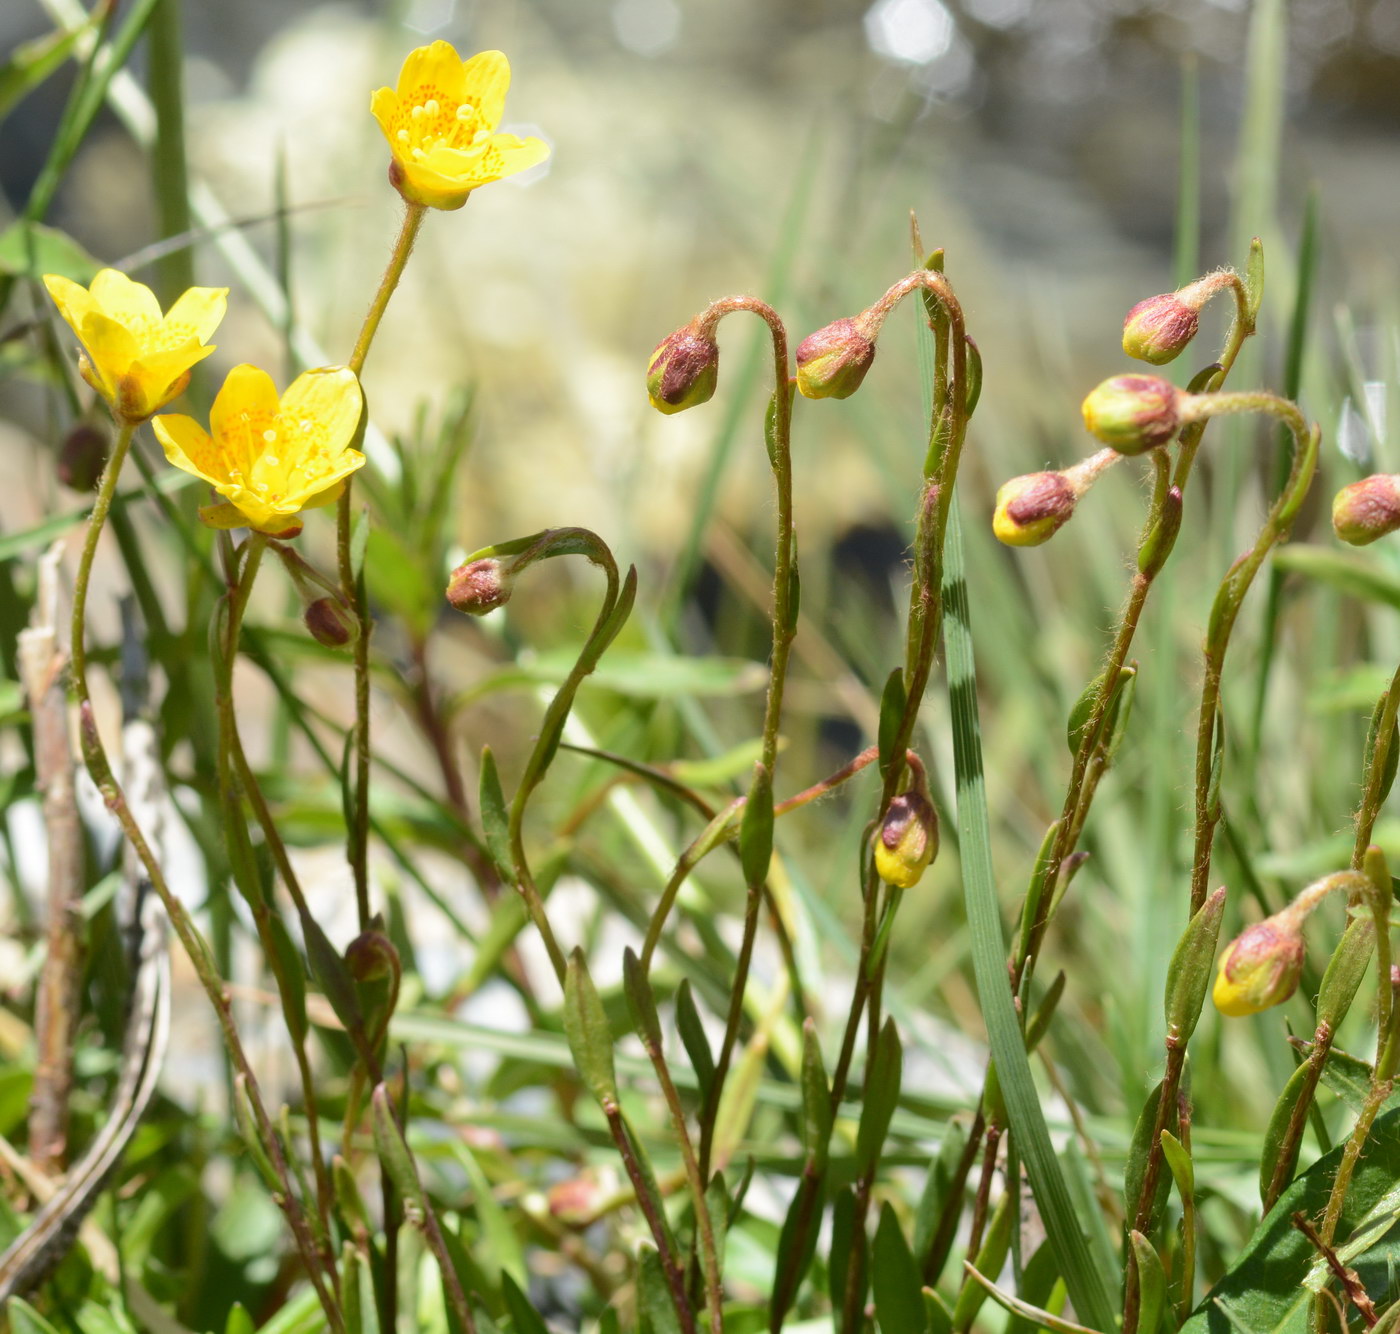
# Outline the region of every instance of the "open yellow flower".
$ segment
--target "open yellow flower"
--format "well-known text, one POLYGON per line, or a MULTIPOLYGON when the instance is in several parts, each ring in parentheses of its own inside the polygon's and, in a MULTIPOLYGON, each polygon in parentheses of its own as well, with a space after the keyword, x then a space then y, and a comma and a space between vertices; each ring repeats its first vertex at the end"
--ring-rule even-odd
POLYGON ((152 290, 112 268, 99 271, 89 289, 61 275, 44 274, 45 287, 81 344, 80 370, 85 380, 107 401, 116 417, 130 423, 141 422, 184 391, 192 366, 216 350, 206 343, 224 316, 228 289, 192 287, 183 293, 164 316, 152 290))
POLYGON ((202 511, 200 516, 216 528, 246 526, 276 536, 294 536, 301 526, 294 517, 303 509, 328 505, 340 495, 344 478, 364 464, 365 456, 351 447, 364 406, 358 378, 346 367, 323 368, 302 373, 280 398, 268 373, 250 365, 240 365, 231 370, 213 403, 208 434, 188 415, 157 416, 151 424, 171 464, 206 480, 228 503, 202 511))
POLYGON ((495 133, 503 112, 510 76, 509 59, 499 51, 483 51, 464 63, 454 47, 443 40, 412 51, 403 64, 396 89, 381 88, 372 95, 371 108, 394 154, 389 179, 408 201, 445 210, 461 208, 471 190, 536 165, 548 156, 549 148, 542 140, 495 133))

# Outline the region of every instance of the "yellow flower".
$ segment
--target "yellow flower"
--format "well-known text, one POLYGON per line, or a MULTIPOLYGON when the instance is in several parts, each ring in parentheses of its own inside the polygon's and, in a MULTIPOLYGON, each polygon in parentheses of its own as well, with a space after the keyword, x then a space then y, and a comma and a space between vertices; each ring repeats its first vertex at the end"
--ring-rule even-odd
POLYGON ((389 179, 408 201, 446 210, 462 207, 470 191, 538 164, 548 156, 549 148, 542 140, 497 133, 510 80, 508 57, 497 51, 481 52, 464 63, 455 48, 443 40, 410 52, 400 72, 397 89, 381 88, 372 95, 371 108, 393 152, 389 179))
POLYGON ((357 376, 345 366, 303 372, 280 398, 268 373, 247 364, 231 370, 213 403, 208 434, 188 415, 162 415, 152 425, 170 463, 205 480, 230 503, 201 511, 201 517, 216 527, 247 526, 277 536, 293 536, 301 527, 294 517, 303 509, 328 505, 340 495, 344 478, 364 464, 364 455, 349 447, 356 434, 364 403, 357 376))
POLYGON ((153 291, 116 270, 104 269, 96 275, 89 289, 61 275, 45 274, 43 280, 60 313, 81 342, 80 370, 85 380, 107 401, 116 417, 131 423, 143 421, 182 392, 188 382, 191 367, 216 349, 206 343, 225 314, 227 288, 189 288, 163 316, 153 291))

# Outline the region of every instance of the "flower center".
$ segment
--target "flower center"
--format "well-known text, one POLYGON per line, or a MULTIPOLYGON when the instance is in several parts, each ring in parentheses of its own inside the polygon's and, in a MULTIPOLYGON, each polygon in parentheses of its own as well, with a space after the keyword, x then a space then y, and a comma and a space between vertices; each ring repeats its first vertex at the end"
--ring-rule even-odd
POLYGON ((435 149, 444 148, 468 152, 490 139, 490 129, 484 124, 479 109, 470 102, 458 103, 445 97, 435 85, 427 84, 419 87, 399 103, 395 136, 396 143, 416 161, 424 161, 435 149))

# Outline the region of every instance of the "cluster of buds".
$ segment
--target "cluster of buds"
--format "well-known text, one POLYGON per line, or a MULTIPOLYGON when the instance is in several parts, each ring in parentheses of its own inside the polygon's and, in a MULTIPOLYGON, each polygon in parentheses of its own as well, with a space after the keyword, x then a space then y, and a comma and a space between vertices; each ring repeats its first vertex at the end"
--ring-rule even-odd
POLYGON ((1080 498, 1106 469, 1123 456, 1113 449, 1105 449, 1064 470, 1030 473, 1010 479, 998 490, 993 521, 994 535, 1004 544, 1014 546, 1032 546, 1044 543, 1069 521, 1080 498))
POLYGON ((891 801, 874 841, 874 864, 880 879, 897 889, 908 889, 916 885, 937 854, 939 843, 939 826, 936 812, 924 788, 920 773, 918 785, 897 796, 891 801))
POLYGON ((1228 287, 1239 285, 1240 279, 1233 271, 1223 270, 1205 276, 1173 292, 1147 298, 1133 306, 1124 321, 1122 347, 1127 356, 1156 365, 1166 364, 1175 359, 1195 337, 1199 327, 1199 312, 1215 294, 1228 287))
POLYGON ((1334 498, 1332 509, 1332 524, 1337 537, 1348 544, 1359 546, 1368 544, 1400 528, 1400 476, 1375 474, 1342 488, 1334 498))

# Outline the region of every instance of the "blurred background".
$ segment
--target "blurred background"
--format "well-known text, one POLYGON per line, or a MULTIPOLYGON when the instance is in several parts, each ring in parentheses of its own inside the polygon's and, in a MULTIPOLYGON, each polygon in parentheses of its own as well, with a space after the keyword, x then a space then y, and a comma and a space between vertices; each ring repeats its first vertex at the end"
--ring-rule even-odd
MULTIPOLYGON (((867 305, 911 267, 910 210, 928 247, 941 246, 986 368, 961 483, 993 822, 1008 915, 1069 771, 1061 721, 1095 670, 1123 591, 1143 506, 1136 464, 1113 470, 1049 547, 1014 553, 995 547, 987 523, 1001 481, 1090 453, 1077 406, 1089 387, 1123 368, 1121 316, 1136 301, 1265 246, 1268 280, 1260 333, 1232 383, 1282 385, 1305 215, 1314 209, 1317 270, 1304 320, 1303 409, 1324 426, 1324 474, 1294 536, 1328 544, 1327 497, 1362 471, 1400 466, 1385 407, 1396 392, 1400 193, 1400 6, 1387 0, 700 0, 422 0, 400 6, 190 2, 185 9, 187 148, 192 179, 235 225, 196 234, 196 280, 235 289, 198 402, 234 362, 255 361, 285 380, 315 347, 331 362, 347 356, 400 212, 368 93, 393 81, 406 50, 434 39, 508 52, 514 72, 504 127, 550 141, 547 165, 474 195, 462 212, 431 215, 364 377, 375 426, 412 450, 459 416, 472 436, 443 549, 418 552, 412 528, 387 529, 370 564, 385 671, 375 714, 384 751, 431 787, 436 764, 394 676, 411 685, 430 628, 435 688, 455 703, 453 745, 469 772, 483 740, 516 751, 536 708, 527 686, 580 642, 593 612, 587 576, 539 573, 536 590, 484 624, 440 618, 435 595, 454 556, 546 526, 589 525, 642 571, 638 612, 613 674, 584 692, 579 713, 601 743, 656 762, 724 756, 756 735, 767 646, 772 504, 761 435, 763 352, 756 329, 728 320, 717 399, 675 418, 650 411, 642 378, 651 347, 718 295, 751 291, 778 306, 794 339, 867 305), (300 342, 248 279, 283 265, 300 342), (657 653, 712 665, 669 686, 656 672, 657 653), (285 199, 287 251, 279 256, 278 198, 285 199)), ((1279 453, 1270 428, 1213 430, 1184 539, 1140 637, 1139 730, 1095 808, 1091 850, 1050 948, 1083 978, 1065 1004, 1084 1021, 1068 1061, 1080 1096, 1103 1113, 1132 1116, 1143 1091, 1168 941, 1180 930, 1199 645, 1211 590, 1259 525, 1279 453)), ((804 615, 790 700, 783 793, 812 782, 871 740, 881 682, 898 657, 910 522, 925 444, 912 314, 892 320, 865 388, 846 403, 798 403, 795 446, 804 615)), ((1271 902, 1344 857, 1366 717, 1400 650, 1392 613, 1369 623, 1326 582, 1279 576, 1274 668, 1261 672, 1259 605, 1240 623, 1226 700, 1240 723, 1233 806, 1246 833, 1222 848, 1217 874, 1271 902)), ((901 917, 895 1007, 980 1037, 962 923, 945 704, 936 686, 922 737, 944 808, 947 851, 901 917)), ((142 135, 106 112, 67 175, 48 218, 105 263, 137 258, 160 236, 142 135)), ((782 838, 807 924, 811 979, 852 966, 856 852, 871 785, 854 782, 847 796, 784 821, 782 838)), ((54 478, 54 395, 36 379, 0 379, 0 535, 77 505, 54 478)), ((43 162, 67 87, 57 76, 12 108, 0 129, 0 206, 19 211, 43 162)), ((658 872, 622 833, 576 843, 580 918, 600 894, 651 901, 658 872)), ((1266 1113, 1290 1058, 1240 1045, 1237 1084, 1205 1091, 1216 1112, 1266 1113)), ((325 801, 286 791, 281 809, 335 862, 325 801)), ((449 938, 422 941, 429 988, 450 989, 471 953, 449 938)), ((49 30, 38 0, 9 0, 0 10, 0 48, 49 30)), ((449 903, 468 895, 466 871, 440 848, 421 863, 449 903)), ((1181 380, 1213 356, 1229 312, 1211 308, 1181 380)), ((698 878, 721 906, 738 903, 738 880, 726 865, 698 878)), ((330 522, 312 517, 304 546, 326 555, 330 522)), ((1378 547, 1366 566, 1396 584, 1400 563, 1378 547)), ((947 1033, 928 1047, 949 1067, 962 1059, 947 1033)), ((597 771, 580 766, 559 820, 597 771)), ((1400 856, 1400 829, 1384 820, 1380 837, 1400 856)), ((329 867, 325 903, 345 889, 329 867)), ((781 969, 769 947, 759 976, 781 969)))

